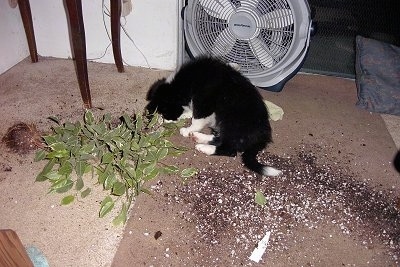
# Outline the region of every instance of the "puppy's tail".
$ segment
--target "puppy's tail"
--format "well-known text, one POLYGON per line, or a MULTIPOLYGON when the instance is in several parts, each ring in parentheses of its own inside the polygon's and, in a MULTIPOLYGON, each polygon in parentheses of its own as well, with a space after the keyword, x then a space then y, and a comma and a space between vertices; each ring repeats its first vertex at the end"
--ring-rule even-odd
POLYGON ((282 174, 282 171, 279 170, 272 167, 266 166, 262 164, 261 164, 257 161, 256 157, 259 151, 258 149, 249 149, 245 151, 244 151, 242 155, 242 160, 245 166, 249 169, 261 175, 268 176, 278 176, 282 174))

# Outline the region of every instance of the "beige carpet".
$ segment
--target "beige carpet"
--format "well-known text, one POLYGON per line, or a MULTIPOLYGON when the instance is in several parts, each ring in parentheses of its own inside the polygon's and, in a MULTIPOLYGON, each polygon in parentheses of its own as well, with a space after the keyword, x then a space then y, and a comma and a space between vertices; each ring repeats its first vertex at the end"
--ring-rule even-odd
MULTIPOLYGON (((52 266, 196 266, 205 265, 225 266, 220 263, 259 266, 243 257, 234 261, 227 251, 232 244, 232 240, 226 239, 221 245, 212 246, 198 239, 195 221, 190 222, 181 216, 186 205, 168 202, 165 195, 174 195, 183 186, 177 177, 160 177, 165 185, 151 197, 142 194, 135 204, 125 229, 111 226, 112 215, 102 219, 97 218, 97 211, 104 194, 100 188, 84 201, 67 206, 60 206, 60 195, 47 194, 48 184, 34 182, 35 177, 44 164, 33 162, 33 155, 19 156, 8 152, 2 144, 0 158, 0 228, 10 228, 16 231, 25 245, 34 246, 41 250, 52 266), (154 233, 161 230, 162 236, 155 240, 154 233)), ((279 157, 287 157, 302 146, 315 150, 316 155, 354 173, 356 178, 379 190, 391 190, 394 196, 400 196, 400 178, 391 165, 391 161, 397 149, 393 139, 400 136, 396 129, 396 117, 387 119, 392 123, 390 134, 380 115, 370 113, 355 107, 356 89, 353 81, 329 77, 306 75, 298 75, 287 84, 281 93, 262 92, 265 98, 282 107, 285 112, 283 120, 271 123, 274 130, 274 143, 269 149, 270 153, 279 157)), ((45 118, 56 115, 65 120, 75 121, 82 118, 82 104, 72 61, 46 58, 41 58, 39 63, 31 64, 27 59, 0 76, 0 110, 2 117, 0 128, 0 136, 4 135, 9 127, 18 122, 35 123, 40 130, 48 130, 52 124, 45 118)), ((294 229, 295 236, 304 237, 301 245, 290 244, 290 248, 282 252, 267 253, 262 266, 316 265, 320 266, 350 264, 364 265, 368 262, 375 266, 382 264, 394 264, 393 256, 387 256, 388 248, 378 243, 366 245, 352 235, 343 235, 340 229, 324 223, 317 230, 294 229)), ((89 63, 89 77, 94 106, 116 115, 141 111, 146 103, 144 97, 148 87, 155 80, 168 74, 164 71, 127 67, 125 73, 119 74, 114 65, 89 63)), ((177 160, 182 164, 190 164, 202 169, 209 159, 190 150, 183 159, 177 160)), ((239 159, 217 159, 236 167, 241 168, 239 159)), ((192 143, 177 136, 176 140, 190 147, 192 143)))
MULTIPOLYGON (((35 178, 46 162, 33 162, 33 154, 19 156, 8 152, 1 143, 0 164, 0 228, 5 229, 9 228, 16 231, 24 245, 36 247, 43 252, 51 266, 110 266, 122 234, 122 227, 114 228, 111 223, 113 216, 109 216, 103 219, 98 218, 99 203, 104 197, 104 192, 97 186, 92 186, 93 189, 98 188, 83 202, 77 202, 68 206, 60 206, 61 195, 47 194, 49 185, 45 183, 35 183, 35 178)), ((1 115, 0 136, 4 136, 8 128, 18 122, 34 123, 42 131, 48 131, 54 124, 46 118, 50 116, 57 116, 64 121, 74 122, 83 118, 83 106, 76 78, 73 61, 48 58, 40 58, 39 63, 33 64, 27 59, 0 76, 0 111, 1 115)), ((90 63, 88 65, 90 83, 95 113, 100 108, 115 115, 121 115, 123 111, 132 114, 137 110, 142 110, 145 104, 144 93, 151 82, 161 76, 164 72, 135 68, 127 68, 125 73, 119 74, 114 65, 90 63)), ((95 184, 95 181, 89 179, 87 183, 95 184)))

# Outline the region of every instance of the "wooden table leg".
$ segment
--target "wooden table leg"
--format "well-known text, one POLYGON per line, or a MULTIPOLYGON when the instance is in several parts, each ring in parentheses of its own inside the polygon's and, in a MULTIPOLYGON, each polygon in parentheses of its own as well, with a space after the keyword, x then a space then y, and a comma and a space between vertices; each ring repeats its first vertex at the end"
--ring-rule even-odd
POLYGON ((120 26, 121 4, 121 0, 110 0, 111 18, 111 31, 112 45, 114 58, 116 66, 117 66, 118 72, 124 72, 124 68, 121 54, 120 41, 120 26))
POLYGON ((8 229, 2 229, 0 232, 0 266, 17 266, 32 267, 34 266, 27 253, 23 245, 15 231, 8 229))
POLYGON ((88 77, 87 65, 86 50, 85 35, 83 19, 82 12, 82 7, 81 0, 65 0, 68 15, 68 19, 71 37, 72 42, 73 54, 75 60, 77 76, 81 94, 84 104, 85 108, 92 108, 91 96, 90 91, 88 77))
POLYGON ((18 0, 18 3, 20 12, 26 35, 31 58, 32 63, 38 62, 38 57, 33 26, 32 18, 29 0, 18 0))

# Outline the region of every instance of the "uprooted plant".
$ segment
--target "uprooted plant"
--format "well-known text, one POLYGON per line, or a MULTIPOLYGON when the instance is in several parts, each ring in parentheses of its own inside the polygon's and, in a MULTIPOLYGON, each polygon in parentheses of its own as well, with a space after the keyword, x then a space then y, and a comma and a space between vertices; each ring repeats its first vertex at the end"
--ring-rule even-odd
POLYGON ((62 206, 69 204, 79 197, 84 198, 90 194, 91 189, 84 180, 97 176, 97 183, 110 193, 101 201, 99 214, 102 218, 113 209, 117 201, 121 201, 121 209, 113 221, 114 225, 126 223, 128 210, 134 199, 140 192, 150 193, 144 183, 153 179, 160 174, 173 174, 180 173, 181 177, 187 178, 195 174, 197 170, 193 168, 188 168, 181 170, 176 166, 163 163, 163 159, 169 156, 176 156, 181 154, 187 149, 175 145, 166 138, 174 134, 182 122, 174 123, 160 123, 157 114, 150 117, 139 114, 132 118, 125 114, 117 122, 108 114, 96 119, 91 111, 87 111, 84 115, 83 123, 79 122, 72 123, 68 122, 61 124, 57 118, 50 118, 58 124, 52 128, 52 133, 43 137, 46 146, 35 154, 35 161, 46 160, 48 161, 41 172, 36 176, 36 181, 47 181, 51 183, 49 192, 66 193, 61 202, 62 206))

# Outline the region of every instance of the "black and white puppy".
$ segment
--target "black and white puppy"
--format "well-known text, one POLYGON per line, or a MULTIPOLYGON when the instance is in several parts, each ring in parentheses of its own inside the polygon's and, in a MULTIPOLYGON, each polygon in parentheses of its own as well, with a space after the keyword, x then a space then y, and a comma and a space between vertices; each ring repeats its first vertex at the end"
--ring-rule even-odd
POLYGON ((259 174, 269 176, 276 176, 281 174, 280 170, 260 164, 256 158, 259 151, 263 150, 272 139, 268 112, 261 95, 249 80, 232 67, 215 58, 201 57, 184 64, 170 81, 163 79, 154 83, 147 94, 148 105, 146 107, 150 114, 156 111, 162 115, 165 120, 176 120, 183 114, 192 113, 192 121, 190 127, 180 128, 180 133, 185 137, 191 137, 197 142, 196 149, 208 155, 236 156, 238 152, 242 152, 242 160, 246 167, 259 174), (200 132, 206 125, 212 129, 212 134, 205 134, 200 132))

